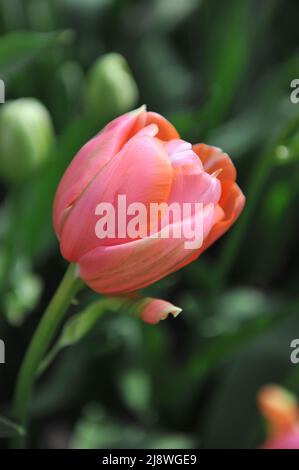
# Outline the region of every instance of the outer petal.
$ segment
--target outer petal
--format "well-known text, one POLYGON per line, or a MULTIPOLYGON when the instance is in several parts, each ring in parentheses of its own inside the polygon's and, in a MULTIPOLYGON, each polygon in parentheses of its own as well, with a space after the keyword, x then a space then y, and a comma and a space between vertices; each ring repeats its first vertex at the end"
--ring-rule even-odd
POLYGON ((167 120, 164 117, 157 113, 153 112, 147 112, 146 115, 146 123, 145 125, 151 124, 155 124, 159 127, 159 132, 157 136, 160 139, 164 141, 168 141, 174 139, 178 139, 179 135, 177 131, 173 125, 167 120))
POLYGON ((219 215, 214 224, 208 236, 204 245, 198 254, 199 255, 205 250, 226 232, 237 219, 241 213, 244 207, 245 203, 245 197, 239 187, 236 183, 226 182, 228 183, 222 183, 222 194, 219 205, 219 212, 223 211, 223 216, 219 221, 219 215))
POLYGON ((74 203, 86 187, 95 176, 123 146, 128 140, 133 135, 137 132, 144 126, 146 118, 146 113, 144 108, 128 113, 117 118, 111 122, 97 135, 83 146, 71 162, 61 180, 56 193, 54 202, 53 215, 54 227, 59 238, 61 235, 61 228, 65 214, 70 206, 74 203))
POLYGON ((146 299, 143 307, 140 313, 140 318, 145 322, 151 324, 155 324, 167 318, 170 313, 175 317, 183 310, 175 306, 169 302, 163 300, 157 299, 149 298, 146 299))
MULTIPOLYGON (((180 264, 186 259, 190 257, 190 252, 198 250, 199 246, 195 246, 194 250, 186 249, 185 246, 186 238, 183 237, 179 238, 172 237, 176 223, 170 227, 170 237, 166 238, 162 238, 163 234, 168 227, 164 228, 160 233, 158 238, 151 237, 116 246, 105 246, 97 248, 87 254, 81 258, 79 263, 80 269, 80 275, 85 282, 95 291, 108 294, 123 293, 131 292, 142 288, 166 276, 179 268, 180 264)), ((210 230, 214 219, 214 205, 210 204, 204 208, 203 227, 204 231, 203 236, 206 237, 210 230)), ((190 224, 190 220, 183 221, 182 234, 185 234, 184 228, 185 224, 190 224)))
POLYGON ((218 177, 221 183, 221 187, 222 191, 218 209, 215 215, 215 223, 204 245, 198 254, 199 255, 227 231, 230 227, 238 218, 244 207, 245 201, 245 197, 239 187, 235 182, 236 176, 236 170, 231 160, 227 154, 223 153, 220 149, 203 144, 199 144, 192 147, 197 154, 198 154, 203 164, 205 171, 212 174, 221 170, 218 177))
POLYGON ((171 162, 174 170, 173 182, 169 198, 169 205, 173 202, 186 203, 186 202, 207 204, 210 203, 217 204, 220 198, 221 190, 221 186, 219 180, 205 172, 200 161, 189 143, 182 140, 173 140, 165 144, 171 162))
POLYGON ((245 197, 238 185, 235 183, 236 175, 236 170, 230 158, 218 148, 209 146, 205 144, 198 144, 193 146, 193 150, 197 153, 203 165, 205 171, 211 174, 218 173, 217 177, 221 183, 221 197, 218 204, 215 209, 213 225, 210 232, 201 248, 195 253, 193 253, 179 265, 178 270, 196 259, 210 246, 230 228, 240 215, 245 205, 245 197))
POLYGON ((223 180, 236 181, 236 170, 232 161, 229 156, 225 153, 219 148, 201 143, 193 146, 193 150, 199 157, 201 161, 206 172, 210 174, 214 173, 221 169, 221 173, 219 173, 219 178, 222 182, 223 180))
MULTIPOLYGON (((60 245, 63 256, 70 261, 78 262, 82 256, 104 243, 96 236, 95 227, 99 217, 94 213, 97 206, 100 202, 110 203, 115 206, 118 195, 127 195, 127 206, 132 203, 141 202, 148 208, 149 204, 153 202, 161 203, 167 200, 169 194, 172 178, 172 168, 167 153, 158 139, 144 135, 137 135, 129 141, 117 155, 96 175, 68 213, 63 226, 60 245)), ((115 244, 124 243, 124 239, 109 240, 109 244, 115 244)))
POLYGON ((198 169, 198 173, 203 171, 203 166, 198 156, 192 148, 192 144, 188 142, 181 139, 174 139, 169 141, 165 142, 165 146, 168 152, 171 161, 173 166, 175 167, 177 166, 192 165, 198 169))

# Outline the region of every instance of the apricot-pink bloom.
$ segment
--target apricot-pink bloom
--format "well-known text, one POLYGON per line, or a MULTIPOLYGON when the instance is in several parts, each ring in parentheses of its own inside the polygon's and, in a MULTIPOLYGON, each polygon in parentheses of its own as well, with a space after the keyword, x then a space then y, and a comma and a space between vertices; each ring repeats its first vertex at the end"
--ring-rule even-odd
POLYGON ((258 404, 262 414, 266 420, 267 426, 267 438, 262 447, 265 449, 299 449, 299 409, 296 397, 278 385, 267 385, 262 388, 258 395, 258 404))
MULTIPOLYGON (((69 261, 78 264, 81 278, 95 291, 110 295, 126 294, 142 288, 177 270, 197 257, 232 225, 243 209, 245 198, 237 184, 235 168, 229 157, 219 149, 202 144, 193 146, 182 140, 174 127, 161 115, 141 109, 116 118, 80 150, 70 164, 61 180, 55 197, 53 214, 55 230, 60 242, 61 254, 69 261), (96 206, 101 202, 115 204, 118 195, 126 195, 127 204, 141 202, 148 208, 151 203, 194 202, 203 203, 203 245, 195 247, 191 250, 185 248, 185 237, 175 238, 148 237, 135 239, 124 238, 100 239, 96 236, 95 227, 98 217, 95 213, 96 206)), ((170 222, 170 236, 175 229, 175 224, 170 222)), ((180 224, 190 223, 190 219, 185 219, 180 224)))

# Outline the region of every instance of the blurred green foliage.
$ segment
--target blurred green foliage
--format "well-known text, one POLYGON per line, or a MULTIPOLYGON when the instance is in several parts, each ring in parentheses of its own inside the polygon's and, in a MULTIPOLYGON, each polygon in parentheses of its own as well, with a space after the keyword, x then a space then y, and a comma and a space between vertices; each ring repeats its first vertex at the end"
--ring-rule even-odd
MULTIPOLYGON (((0 78, 6 82, 6 100, 34 97, 50 111, 57 137, 42 167, 38 168, 17 188, 1 181, 0 234, 0 338, 5 339, 7 363, 0 366, 0 415, 9 415, 13 389, 18 368, 38 319, 60 280, 65 269, 52 228, 51 208, 55 189, 64 170, 80 146, 101 129, 108 119, 134 106, 146 103, 148 108, 165 114, 177 127, 185 140, 201 141, 222 147, 236 162, 239 182, 247 197, 247 206, 236 226, 196 262, 146 290, 146 295, 167 298, 183 308, 181 316, 152 327, 123 312, 107 312, 96 322, 98 313, 88 313, 88 324, 73 313, 84 312, 89 301, 101 302, 95 294, 87 290, 72 308, 68 322, 72 346, 63 349, 40 378, 32 406, 33 422, 30 443, 32 447, 79 447, 230 448, 257 447, 266 435, 256 407, 256 393, 267 382, 286 383, 299 395, 299 367, 290 362, 290 343, 299 333, 298 203, 299 199, 299 105, 290 101, 290 82, 299 75, 299 35, 297 22, 299 7, 297 0, 228 0, 224 2, 206 0, 2 0, 0 7, 0 78), (102 64, 111 52, 122 55, 113 72, 113 83, 109 83, 110 72, 97 78, 93 64, 102 64)), ((7 436, 21 431, 16 425, 0 418, 0 435, 7 436)))

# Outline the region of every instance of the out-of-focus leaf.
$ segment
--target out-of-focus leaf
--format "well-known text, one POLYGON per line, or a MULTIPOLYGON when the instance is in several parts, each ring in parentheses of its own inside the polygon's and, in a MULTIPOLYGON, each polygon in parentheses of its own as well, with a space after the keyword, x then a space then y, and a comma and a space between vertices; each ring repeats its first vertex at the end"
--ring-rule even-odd
POLYGON ((3 19, 4 32, 6 32, 23 29, 25 25, 25 3, 21 0, 2 0, 0 6, 1 15, 3 19))
POLYGON ((195 357, 191 359, 189 366, 192 373, 193 377, 199 377, 202 373, 206 373, 211 367, 219 363, 217 362, 223 360, 225 356, 230 354, 235 351, 238 347, 262 334, 266 332, 278 324, 283 322, 297 313, 299 305, 298 301, 294 301, 287 305, 282 307, 280 311, 275 313, 271 310, 268 314, 257 314, 255 311, 255 318, 244 323, 237 331, 222 335, 212 341, 207 347, 206 351, 202 351, 200 361, 195 357))
POLYGON ((4 294, 4 309, 6 317, 11 324, 15 326, 20 326, 23 322, 25 318, 25 315, 33 309, 39 300, 42 289, 42 284, 40 278, 32 273, 26 272, 19 281, 17 281, 14 287, 4 294))
POLYGON ((285 120, 274 133, 270 133, 259 158, 251 172, 250 179, 245 189, 246 199, 246 203, 244 211, 237 225, 226 240, 218 263, 215 281, 215 289, 221 290, 237 257, 241 245, 244 240, 255 212, 257 210, 261 195, 266 185, 272 171, 275 166, 275 150, 279 144, 280 146, 297 131, 299 124, 299 112, 297 108, 295 113, 285 120))
POLYGON ((196 354, 195 350, 187 363, 181 370, 177 365, 173 373, 171 387, 176 386, 176 394, 167 395, 167 402, 163 405, 171 408, 177 405, 177 419, 180 415, 179 410, 184 409, 186 414, 189 406, 192 410, 192 405, 196 399, 196 394, 203 378, 218 366, 223 363, 239 351, 248 346, 249 342, 253 342, 278 329, 278 325, 281 327, 288 322, 292 322, 298 311, 299 305, 299 301, 293 301, 282 307, 277 311, 273 312, 273 308, 267 313, 259 313, 255 312, 255 318, 247 321, 234 331, 219 335, 219 336, 209 340, 205 347, 201 342, 200 347, 196 354))
POLYGON ((190 72, 185 65, 170 42, 161 35, 150 35, 141 39, 137 52, 139 61, 142 66, 139 71, 142 85, 140 91, 146 101, 161 111, 167 110, 168 112, 181 108, 183 104, 187 102, 191 95, 193 85, 193 81, 190 72))
MULTIPOLYGON (((82 340, 73 348, 64 348, 59 360, 55 361, 50 369, 44 377, 36 392, 35 399, 33 403, 33 412, 35 416, 45 415, 74 405, 84 391, 90 386, 94 391, 98 385, 103 392, 102 375, 99 370, 109 375, 116 373, 117 363, 120 363, 120 371, 123 371, 122 361, 133 360, 137 358, 143 348, 142 322, 130 315, 108 311, 96 325, 86 341, 82 340), (70 397, 69 392, 70 387, 77 392, 70 397), (111 360, 114 356, 115 362, 111 366, 111 360)), ((107 385, 109 390, 111 385, 107 377, 107 385)), ((111 395, 111 389, 108 394, 111 395)))
POLYGON ((60 2, 68 13, 68 11, 78 13, 82 19, 82 15, 88 18, 97 16, 95 15, 113 4, 115 0, 60 0, 60 2))
POLYGON ((78 62, 72 61, 64 63, 57 71, 51 85, 51 106, 50 110, 53 116, 54 121, 59 130, 65 128, 69 123, 78 113, 82 106, 82 96, 83 92, 84 76, 82 68, 78 62))
POLYGON ((298 329, 298 319, 295 315, 293 318, 288 318, 284 325, 271 331, 266 332, 251 345, 240 352, 230 360, 220 376, 221 381, 205 404, 204 419, 201 420, 200 428, 204 446, 208 448, 253 448, 261 445, 266 436, 266 430, 262 429, 257 407, 257 394, 262 386, 271 383, 284 383, 285 378, 294 368, 290 360, 290 353, 289 344, 294 335, 294 330, 298 329))
POLYGON ((196 9, 200 7, 201 0, 155 0, 149 4, 148 12, 144 15, 141 27, 151 31, 159 29, 158 30, 164 33, 173 29, 191 15, 196 9))
POLYGON ((123 398, 128 407, 133 411, 139 413, 146 413, 149 409, 149 405, 151 393, 151 386, 149 376, 142 370, 130 370, 128 371, 124 371, 120 380, 120 386, 123 398))
POLYGON ((19 68, 46 51, 49 47, 60 46, 69 43, 72 39, 73 35, 71 31, 67 30, 66 31, 62 31, 46 33, 39 33, 28 31, 19 31, 10 33, 4 36, 0 40, 0 76, 4 81, 8 79, 19 70, 19 68))
POLYGON ((44 32, 54 30, 57 18, 55 16, 55 2, 47 0, 27 0, 28 5, 27 8, 29 23, 32 29, 40 32, 44 32))
POLYGON ((271 69, 268 75, 262 77, 257 84, 255 94, 250 93, 250 101, 247 108, 231 120, 215 129, 209 136, 210 141, 214 144, 224 149, 234 157, 242 155, 259 145, 272 134, 282 127, 284 122, 292 118, 297 113, 297 107, 290 100, 290 83, 292 78, 297 76, 297 72, 299 67, 299 55, 297 51, 295 54, 271 69), (262 125, 267 121, 267 126, 262 125))
POLYGON ((40 277, 32 272, 31 264, 29 260, 21 257, 18 257, 11 267, 9 272, 6 274, 5 283, 0 287, 4 290, 1 293, 1 302, 2 312, 10 324, 14 326, 21 326, 27 314, 31 312, 36 306, 40 298, 42 290, 42 281, 40 277))
POLYGON ((25 434, 25 431, 22 427, 15 423, 2 416, 0 416, 0 438, 5 438, 17 436, 21 436, 25 434))
POLYGON ((187 112, 177 112, 173 115, 172 120, 182 134, 187 136, 189 140, 198 140, 204 134, 209 133, 220 125, 228 113, 239 90, 249 65, 251 56, 253 50, 252 33, 250 26, 250 0, 239 1, 233 0, 226 4, 213 1, 204 2, 201 10, 198 42, 206 42, 204 49, 204 63, 203 70, 198 78, 207 98, 200 109, 187 112))
POLYGON ((203 330, 203 335, 208 337, 215 336, 236 330, 243 324, 246 324, 246 322, 254 319, 258 312, 264 312, 271 311, 274 313, 279 307, 281 302, 277 298, 266 295, 263 291, 247 287, 245 288, 237 288, 223 293, 216 304, 214 315, 203 320, 203 324, 201 326, 203 330))
POLYGON ((167 433, 155 428, 145 428, 131 424, 127 424, 111 419, 99 405, 95 403, 90 403, 83 411, 83 415, 75 426, 74 433, 71 442, 71 448, 78 448, 91 449, 95 448, 112 449, 122 448, 131 449, 137 448, 150 449, 187 449, 194 448, 195 439, 185 434, 175 434, 167 433))
POLYGON ((202 118, 205 124, 209 129, 219 124, 225 116, 232 102, 246 72, 249 62, 251 51, 252 34, 249 24, 251 2, 248 0, 241 1, 237 0, 232 0, 228 5, 220 4, 214 1, 213 5, 216 9, 218 14, 211 16, 214 10, 206 5, 210 15, 207 21, 207 28, 213 28, 213 33, 210 37, 206 52, 206 66, 208 70, 208 77, 210 89, 210 97, 206 106, 202 111, 202 118), (218 13, 220 8, 221 14, 218 13))
POLYGON ((114 299, 104 298, 92 303, 84 310, 71 317, 65 324, 60 336, 52 349, 45 358, 40 367, 40 372, 42 372, 52 361, 61 349, 74 344, 79 341, 91 331, 106 310, 115 310, 120 309, 124 302, 124 299, 114 299))
POLYGON ((257 224, 257 229, 253 242, 255 247, 256 259, 248 268, 252 273, 252 277, 264 279, 271 279, 276 275, 280 268, 285 262, 285 255, 288 248, 291 244, 292 240, 296 241, 296 220, 293 216, 294 211, 297 204, 298 192, 299 168, 294 168, 293 174, 290 178, 273 181, 272 185, 269 186, 261 204, 260 212, 256 220, 257 224))

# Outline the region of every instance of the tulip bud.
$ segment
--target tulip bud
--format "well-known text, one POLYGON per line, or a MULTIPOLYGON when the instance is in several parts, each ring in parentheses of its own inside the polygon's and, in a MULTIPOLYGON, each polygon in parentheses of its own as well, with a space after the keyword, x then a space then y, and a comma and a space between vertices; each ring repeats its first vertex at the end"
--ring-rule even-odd
POLYGON ((278 435, 288 430, 294 426, 298 420, 298 408, 296 397, 278 385, 267 385, 261 389, 258 395, 258 401, 261 412, 266 419, 268 423, 269 430, 271 435, 278 435))
POLYGON ((6 103, 0 110, 0 175, 7 181, 11 183, 19 183, 26 179, 30 174, 44 162, 54 139, 54 132, 51 118, 46 108, 38 101, 32 98, 24 98, 6 103))
POLYGON ((135 105, 138 100, 138 91, 137 86, 126 61, 120 54, 114 53, 110 53, 100 58, 94 63, 89 72, 87 80, 86 99, 86 104, 88 112, 93 115, 96 119, 106 121, 115 116, 131 109, 135 105))
POLYGON ((298 403, 296 397, 281 387, 276 385, 267 385, 262 388, 258 395, 258 403, 261 413, 266 420, 268 427, 268 436, 262 447, 266 449, 299 449, 299 412, 298 403))
MULTIPOLYGON (((246 199, 236 183, 236 171, 230 158, 218 148, 203 144, 193 145, 179 138, 177 130, 161 115, 148 111, 143 107, 119 117, 110 123, 90 141, 81 148, 67 169, 57 189, 53 209, 53 220, 56 233, 59 239, 61 252, 65 259, 78 265, 78 274, 90 288, 103 294, 111 295, 129 294, 150 285, 194 260, 230 228, 241 213, 246 199), (171 205, 175 202, 183 209, 187 203, 191 214, 174 222, 163 215, 159 230, 159 221, 151 215, 152 207, 162 202, 171 205), (132 219, 128 220, 125 207, 121 208, 124 195, 126 208, 137 202, 142 204, 145 217, 139 222, 143 233, 130 230, 132 219), (97 219, 107 202, 112 215, 107 232, 103 227, 104 219, 97 219), (199 222, 197 232, 189 228, 199 222), (198 218, 198 207, 204 208, 198 218), (191 201, 197 201, 195 208, 191 201), (119 224, 113 216, 119 217, 119 224)), ((168 313, 156 305, 155 309, 148 310, 144 313, 146 320, 154 322, 168 313)))

